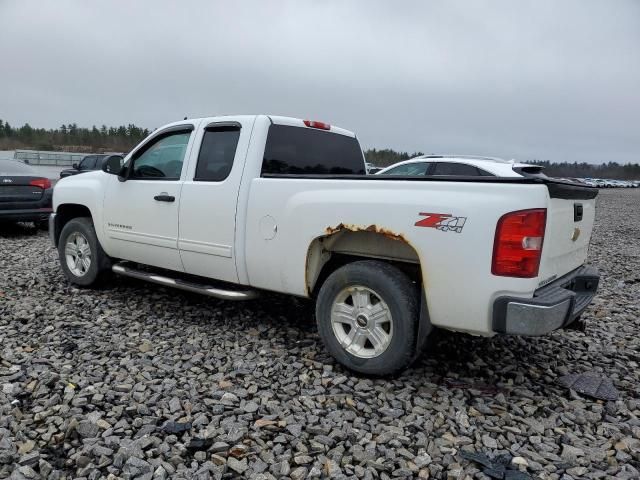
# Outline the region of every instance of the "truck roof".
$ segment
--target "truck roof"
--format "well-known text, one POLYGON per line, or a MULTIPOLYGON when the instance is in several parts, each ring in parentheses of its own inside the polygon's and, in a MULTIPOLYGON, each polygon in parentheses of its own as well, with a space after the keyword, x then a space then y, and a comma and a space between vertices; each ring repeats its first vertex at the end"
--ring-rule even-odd
MULTIPOLYGON (((302 127, 307 128, 313 128, 305 125, 305 121, 310 121, 308 120, 304 120, 292 117, 281 116, 267 115, 274 124, 294 126, 302 127)), ((337 127, 333 125, 325 124, 330 126, 330 132, 340 134, 351 137, 356 137, 355 133, 348 130, 337 127)), ((314 123, 319 121, 313 120, 314 123)))
MULTIPOLYGON (((161 128, 165 128, 186 123, 199 121, 203 120, 208 122, 225 121, 232 121, 247 120, 257 117, 261 115, 226 115, 222 116, 217 116, 193 118, 178 121, 162 126, 161 128)), ((305 121, 310 122, 308 120, 291 117, 265 114, 264 116, 269 118, 273 124, 293 126, 305 128, 315 128, 306 125, 305 121)), ((316 120, 311 120, 312 123, 320 123, 329 127, 329 132, 339 134, 355 138, 356 136, 354 132, 338 127, 337 126, 316 120)))

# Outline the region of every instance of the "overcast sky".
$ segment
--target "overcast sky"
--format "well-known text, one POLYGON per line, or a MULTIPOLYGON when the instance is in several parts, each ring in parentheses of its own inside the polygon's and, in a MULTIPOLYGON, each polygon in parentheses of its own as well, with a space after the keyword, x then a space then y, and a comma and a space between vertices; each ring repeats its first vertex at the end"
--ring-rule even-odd
POLYGON ((430 153, 462 153, 558 161, 640 161, 640 0, 512 1, 276 1, 166 1, 0 0, 0 118, 18 126, 24 123, 47 128, 75 122, 82 126, 136 124, 150 129, 181 118, 236 113, 269 113, 321 120, 355 131, 363 146, 430 153))

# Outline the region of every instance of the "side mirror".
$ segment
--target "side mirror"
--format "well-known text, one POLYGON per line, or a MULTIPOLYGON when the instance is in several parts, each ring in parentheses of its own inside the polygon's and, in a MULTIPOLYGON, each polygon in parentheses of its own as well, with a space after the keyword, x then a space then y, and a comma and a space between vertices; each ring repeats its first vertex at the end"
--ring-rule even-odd
POLYGON ((79 166, 78 163, 73 163, 72 166, 72 168, 77 170, 79 166))
POLYGON ((122 167, 122 158, 114 156, 115 157, 110 157, 104 162, 102 166, 102 170, 107 173, 115 175, 119 175, 121 171, 122 167))
POLYGON ((118 175, 118 179, 120 182, 124 182, 127 180, 128 176, 128 167, 124 165, 123 165, 119 168, 118 175))

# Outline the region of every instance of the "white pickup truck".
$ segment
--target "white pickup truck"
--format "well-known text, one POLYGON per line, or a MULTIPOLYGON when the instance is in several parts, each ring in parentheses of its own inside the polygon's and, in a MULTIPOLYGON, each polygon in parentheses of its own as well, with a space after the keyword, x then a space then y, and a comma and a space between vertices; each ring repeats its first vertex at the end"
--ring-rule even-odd
POLYGON ((584 265, 594 220, 596 189, 549 180, 534 167, 515 166, 509 176, 430 176, 366 175, 362 151, 354 133, 320 122, 262 115, 202 118, 180 121, 157 129, 125 158, 123 166, 115 159, 98 171, 60 180, 54 190, 54 213, 50 219, 50 237, 58 249, 63 272, 74 285, 92 286, 106 271, 224 299, 243 300, 277 291, 315 300, 318 331, 329 352, 346 367, 365 374, 384 375, 404 370, 421 351, 433 326, 487 336, 498 334, 541 335, 574 323, 596 293, 599 277, 597 270, 584 265))

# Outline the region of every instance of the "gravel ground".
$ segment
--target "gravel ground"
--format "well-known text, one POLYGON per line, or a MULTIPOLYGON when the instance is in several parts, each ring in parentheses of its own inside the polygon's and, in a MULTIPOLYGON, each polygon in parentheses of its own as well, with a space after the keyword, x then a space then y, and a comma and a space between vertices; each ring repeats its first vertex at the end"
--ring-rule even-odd
POLYGON ((23 478, 296 478, 488 478, 476 464, 462 458, 460 450, 511 455, 533 478, 640 478, 640 329, 640 189, 601 192, 590 261, 600 267, 603 275, 599 297, 586 313, 587 332, 565 331, 542 338, 478 338, 452 333, 440 333, 430 352, 396 380, 373 380, 354 376, 330 359, 319 343, 308 304, 281 297, 240 304, 212 300, 121 278, 102 290, 78 290, 64 281, 46 234, 25 226, 0 229, 0 477, 23 478), (593 371, 611 378, 620 393, 619 401, 605 402, 583 398, 557 384, 558 376, 593 371))

